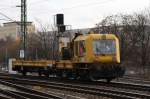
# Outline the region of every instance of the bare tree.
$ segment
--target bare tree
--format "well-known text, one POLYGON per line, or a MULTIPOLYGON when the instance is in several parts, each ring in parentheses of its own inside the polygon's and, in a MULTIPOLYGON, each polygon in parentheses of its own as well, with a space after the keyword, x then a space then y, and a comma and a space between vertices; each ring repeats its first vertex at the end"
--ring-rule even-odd
POLYGON ((4 64, 7 64, 9 58, 17 58, 19 56, 18 53, 20 41, 18 40, 13 39, 11 36, 7 36, 5 39, 1 39, 0 42, 1 47, 0 48, 0 53, 1 51, 0 56, 0 63, 2 64, 6 63, 4 64))
POLYGON ((131 15, 122 15, 124 14, 114 15, 108 16, 101 21, 101 22, 97 24, 96 29, 97 27, 99 31, 100 29, 100 33, 112 33, 117 35, 120 40, 121 52, 121 60, 124 62, 122 63, 131 62, 136 66, 139 65, 139 67, 143 70, 146 65, 148 65, 150 57, 150 28, 150 14, 140 13, 135 13, 131 15))
POLYGON ((121 60, 124 61, 126 56, 127 56, 126 53, 126 49, 128 48, 127 45, 128 47, 127 42, 128 41, 126 37, 126 32, 124 32, 122 28, 123 28, 122 23, 122 16, 124 16, 120 14, 118 15, 114 15, 108 16, 99 23, 97 24, 100 31, 100 33, 111 33, 116 34, 117 37, 118 35, 118 39, 119 37, 121 44, 120 42, 121 50, 121 60))
POLYGON ((37 31, 37 33, 34 33, 30 34, 28 38, 29 38, 29 44, 28 42, 29 50, 28 48, 30 55, 28 55, 32 58, 30 59, 52 59, 54 55, 53 56, 53 51, 56 49, 52 48, 56 46, 54 46, 55 44, 53 43, 57 40, 55 40, 56 35, 55 31, 49 31, 49 27, 50 29, 49 25, 42 25, 40 22, 41 30, 37 31))

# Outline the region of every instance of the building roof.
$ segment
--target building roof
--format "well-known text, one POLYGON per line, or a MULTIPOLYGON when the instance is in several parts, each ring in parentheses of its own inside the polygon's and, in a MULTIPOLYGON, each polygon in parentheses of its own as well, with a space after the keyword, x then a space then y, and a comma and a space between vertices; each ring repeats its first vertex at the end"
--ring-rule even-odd
MULTIPOLYGON (((3 23, 3 25, 16 24, 20 25, 21 23, 21 21, 12 21, 14 22, 9 22, 3 23)), ((32 22, 28 21, 30 22, 27 22, 28 25, 32 24, 32 22)))

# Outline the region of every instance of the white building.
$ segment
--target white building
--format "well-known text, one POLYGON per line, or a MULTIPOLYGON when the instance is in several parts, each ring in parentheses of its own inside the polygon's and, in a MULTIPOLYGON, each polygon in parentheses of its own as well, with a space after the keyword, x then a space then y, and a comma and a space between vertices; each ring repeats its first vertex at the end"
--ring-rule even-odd
MULTIPOLYGON (((19 21, 15 22, 11 22, 3 23, 2 27, 1 25, 0 28, 0 39, 4 39, 8 36, 10 36, 15 39, 16 39, 20 36, 21 26, 21 22, 19 21)), ((35 31, 35 26, 31 23, 33 22, 27 22, 27 33, 34 33, 35 31)))

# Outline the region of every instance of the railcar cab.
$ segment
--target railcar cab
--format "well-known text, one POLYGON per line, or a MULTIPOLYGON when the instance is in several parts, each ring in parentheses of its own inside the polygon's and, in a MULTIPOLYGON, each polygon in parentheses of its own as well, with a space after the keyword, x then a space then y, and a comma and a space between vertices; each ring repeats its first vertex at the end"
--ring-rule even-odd
POLYGON ((74 62, 85 63, 87 60, 87 56, 88 52, 87 54, 88 50, 88 41, 87 43, 88 36, 86 35, 79 35, 74 39, 73 50, 73 58, 74 62))
POLYGON ((118 38, 113 34, 94 34, 96 35, 91 35, 92 41, 92 48, 91 53, 92 51, 91 58, 91 60, 92 58, 94 62, 95 61, 103 63, 120 63, 120 58, 119 43, 118 38))
POLYGON ((112 62, 116 63, 120 63, 120 59, 119 46, 119 42, 116 36, 112 34, 87 34, 85 35, 79 35, 79 36, 75 38, 73 46, 73 59, 75 62, 86 63, 100 62, 101 63, 112 63, 112 62))

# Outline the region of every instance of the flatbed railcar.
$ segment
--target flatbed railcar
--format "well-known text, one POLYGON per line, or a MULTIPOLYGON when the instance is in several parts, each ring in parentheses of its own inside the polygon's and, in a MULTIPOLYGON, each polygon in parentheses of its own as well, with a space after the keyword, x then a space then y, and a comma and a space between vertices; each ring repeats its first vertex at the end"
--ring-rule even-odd
POLYGON ((57 77, 63 78, 84 79, 97 80, 101 79, 105 79, 109 82, 113 79, 124 76, 125 70, 120 64, 120 56, 119 41, 117 37, 113 34, 96 34, 92 33, 92 34, 81 35, 77 34, 76 35, 68 45, 67 47, 61 47, 61 59, 56 61, 57 60, 32 60, 34 61, 28 60, 16 60, 12 62, 13 67, 12 69, 16 71, 20 72, 24 75, 28 72, 32 72, 34 71, 39 73, 39 75, 45 74, 47 76, 51 75, 55 75, 57 77))

